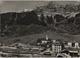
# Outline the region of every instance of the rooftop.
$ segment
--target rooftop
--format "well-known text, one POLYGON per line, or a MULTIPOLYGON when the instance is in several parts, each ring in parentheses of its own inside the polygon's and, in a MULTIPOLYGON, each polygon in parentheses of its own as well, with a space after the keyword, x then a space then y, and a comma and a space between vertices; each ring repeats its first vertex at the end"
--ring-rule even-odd
POLYGON ((59 43, 53 43, 53 45, 57 46, 61 46, 61 44, 59 43))

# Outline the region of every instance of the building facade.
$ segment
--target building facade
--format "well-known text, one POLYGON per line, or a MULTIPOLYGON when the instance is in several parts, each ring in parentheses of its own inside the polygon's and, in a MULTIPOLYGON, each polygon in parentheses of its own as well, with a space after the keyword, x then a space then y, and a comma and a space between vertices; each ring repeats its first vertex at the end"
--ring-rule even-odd
POLYGON ((60 53, 62 49, 62 47, 60 43, 55 42, 55 43, 52 44, 52 52, 55 53, 60 53))

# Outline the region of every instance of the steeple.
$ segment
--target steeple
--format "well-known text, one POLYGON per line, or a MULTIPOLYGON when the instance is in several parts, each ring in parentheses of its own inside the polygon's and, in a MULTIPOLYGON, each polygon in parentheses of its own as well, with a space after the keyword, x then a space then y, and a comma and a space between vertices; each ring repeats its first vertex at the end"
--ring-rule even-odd
POLYGON ((46 40, 48 40, 48 35, 46 35, 46 40))

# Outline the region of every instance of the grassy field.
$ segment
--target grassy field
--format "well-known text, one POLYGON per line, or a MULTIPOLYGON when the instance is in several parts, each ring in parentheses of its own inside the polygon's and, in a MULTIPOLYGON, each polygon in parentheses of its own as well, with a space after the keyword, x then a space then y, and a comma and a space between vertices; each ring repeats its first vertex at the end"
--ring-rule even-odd
POLYGON ((0 42, 2 42, 6 44, 7 45, 9 45, 16 42, 19 42, 27 44, 35 42, 38 38, 43 38, 44 37, 45 39, 46 35, 47 34, 50 39, 61 39, 63 41, 74 41, 74 40, 79 42, 80 41, 79 37, 80 39, 80 35, 72 35, 65 33, 57 33, 53 31, 48 31, 43 33, 37 34, 28 35, 16 37, 11 38, 13 37, 9 38, 11 37, 7 37, 3 38, 5 37, 0 38, 0 42))

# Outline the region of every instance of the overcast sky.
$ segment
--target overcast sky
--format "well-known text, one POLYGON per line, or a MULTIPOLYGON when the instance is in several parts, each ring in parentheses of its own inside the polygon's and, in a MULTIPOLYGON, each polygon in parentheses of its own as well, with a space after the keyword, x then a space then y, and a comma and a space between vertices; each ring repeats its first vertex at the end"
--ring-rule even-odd
POLYGON ((0 6, 0 10, 3 11, 16 11, 26 9, 33 9, 37 7, 38 6, 42 6, 46 4, 47 4, 47 2, 43 2, 39 1, 40 2, 36 1, 7 1, 3 2, 0 6))
MULTIPOLYGON (((26 9, 33 9, 37 7, 38 6, 42 6, 48 4, 49 1, 26 1, 14 0, 13 1, 11 0, 10 1, 4 0, 0 0, 0 11, 3 12, 12 11, 16 11, 26 9)), ((60 2, 64 4, 66 3, 60 2)))

